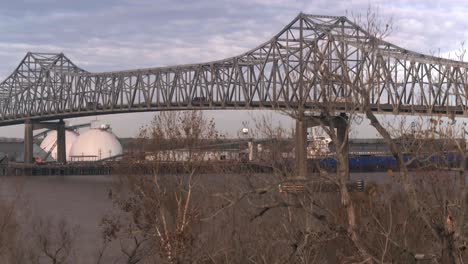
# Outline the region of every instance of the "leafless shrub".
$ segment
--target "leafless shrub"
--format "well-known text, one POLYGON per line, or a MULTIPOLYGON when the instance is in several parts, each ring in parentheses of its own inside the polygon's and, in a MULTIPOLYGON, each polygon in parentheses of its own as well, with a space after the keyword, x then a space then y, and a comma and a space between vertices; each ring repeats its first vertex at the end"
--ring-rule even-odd
POLYGON ((150 143, 145 147, 144 160, 131 160, 125 165, 130 169, 123 172, 116 182, 112 198, 125 215, 115 217, 111 217, 105 220, 105 231, 106 239, 120 241, 121 250, 129 263, 146 262, 150 260, 166 263, 184 263, 201 255, 193 244, 198 238, 192 233, 200 217, 199 204, 202 198, 194 195, 198 190, 197 182, 199 170, 206 169, 205 163, 211 158, 203 146, 215 142, 219 136, 215 129, 213 122, 205 119, 200 112, 190 112, 174 113, 159 113, 150 125, 142 129, 140 137, 150 143), (148 165, 150 169, 150 174, 142 175, 131 174, 131 169, 142 163, 148 165))
POLYGON ((76 263, 75 241, 78 230, 77 227, 70 227, 68 223, 63 219, 56 221, 53 219, 49 219, 37 218, 32 224, 32 228, 30 236, 31 240, 31 248, 30 261, 33 263, 51 263, 55 264, 72 263, 76 263))

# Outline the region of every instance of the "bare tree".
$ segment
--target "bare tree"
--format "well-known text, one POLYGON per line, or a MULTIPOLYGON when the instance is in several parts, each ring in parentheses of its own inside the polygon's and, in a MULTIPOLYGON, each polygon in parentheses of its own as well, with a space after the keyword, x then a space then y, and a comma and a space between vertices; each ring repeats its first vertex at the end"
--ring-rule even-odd
POLYGON ((435 131, 429 126, 415 122, 415 130, 405 123, 386 125, 376 116, 370 106, 372 88, 383 79, 376 66, 387 63, 377 48, 392 29, 391 22, 380 22, 377 14, 369 10, 365 17, 356 16, 355 23, 369 33, 356 56, 360 63, 350 66, 332 64, 329 56, 339 56, 337 40, 331 34, 321 45, 335 46, 335 53, 327 54, 333 49, 315 48, 314 71, 306 67, 304 71, 290 74, 290 83, 304 88, 314 85, 314 76, 319 79, 324 103, 314 113, 307 113, 303 109, 289 110, 287 114, 303 123, 294 131, 276 127, 266 118, 256 121, 252 134, 262 146, 256 159, 245 164, 232 162, 231 165, 244 168, 237 174, 215 173, 213 167, 220 166, 206 147, 219 139, 213 123, 204 119, 199 112, 163 113, 156 116, 153 123, 142 129, 141 139, 146 151, 128 160, 112 193, 112 197, 124 215, 106 219, 105 237, 113 241, 119 241, 127 263, 154 261, 170 263, 215 263, 219 262, 254 263, 413 263, 422 260, 450 263, 464 263, 466 209, 465 170, 465 143, 456 138, 464 137, 464 130, 452 128, 462 133, 458 135, 442 129, 435 131), (348 140, 353 120, 363 114, 382 137, 399 166, 397 172, 389 171, 390 184, 368 184, 363 192, 352 192, 349 187, 348 140), (335 144, 336 170, 320 167, 305 179, 297 180, 295 168, 301 150, 293 139, 308 125, 320 126, 335 144), (452 178, 456 168, 459 185, 452 178), (145 171, 147 175, 135 175, 137 170, 145 171), (450 161, 453 154, 458 163, 450 161), (284 191, 287 184, 294 188, 284 191))
POLYGON ((0 260, 7 263, 13 261, 15 248, 19 234, 19 225, 16 218, 17 211, 16 208, 16 202, 12 202, 0 201, 0 260))
POLYGON ((56 264, 71 263, 75 255, 74 248, 77 231, 77 227, 70 227, 68 223, 63 219, 56 221, 52 219, 47 219, 37 218, 32 224, 31 236, 32 240, 32 248, 36 253, 30 256, 32 263, 49 263, 56 264))
POLYGON ((20 210, 26 207, 26 202, 23 196, 23 183, 20 179, 19 181, 13 181, 13 184, 9 186, 13 191, 10 196, 4 197, 0 197, 0 262, 10 264, 23 263, 27 262, 28 255, 31 255, 31 251, 26 242, 24 244, 24 237, 25 229, 24 224, 20 222, 20 216, 27 216, 25 210, 20 210))
MULTIPOLYGON (((428 237, 426 240, 426 245, 432 245, 425 248, 425 252, 421 255, 431 256, 447 263, 462 263, 460 252, 460 246, 455 246, 455 243, 451 223, 452 216, 446 205, 440 206, 437 212, 443 214, 439 221, 435 221, 430 212, 435 212, 425 203, 430 201, 435 196, 420 196, 421 190, 416 189, 417 184, 409 171, 409 167, 421 153, 413 151, 410 159, 407 159, 405 149, 392 134, 375 115, 370 106, 372 92, 372 88, 380 83, 382 77, 378 68, 374 65, 383 65, 387 62, 377 47, 382 44, 382 40, 387 34, 386 29, 379 26, 378 16, 370 15, 373 12, 369 12, 367 17, 367 21, 363 23, 358 21, 370 35, 371 40, 366 43, 366 49, 361 51, 363 64, 362 62, 360 73, 356 78, 361 78, 358 86, 349 75, 337 76, 341 81, 353 87, 353 90, 358 91, 354 96, 359 99, 362 110, 370 123, 378 132, 382 136, 390 151, 397 161, 399 172, 396 176, 397 183, 401 184, 407 198, 406 199, 411 209, 410 214, 418 218, 426 228, 428 237)), ((460 195, 465 195, 463 182, 461 188, 460 195)), ((466 202, 464 197, 458 199, 463 204, 466 202)), ((444 149, 441 153, 447 153, 448 149, 444 149)), ((424 139, 418 139, 411 142, 420 141, 424 139)), ((461 176, 461 181, 464 181, 464 176, 461 176)), ((463 218, 464 211, 459 216, 463 218)), ((425 178, 429 182, 429 177, 425 178)), ((460 206, 464 209, 464 204, 460 206)), ((464 153, 460 156, 465 157, 464 153)), ((460 154, 461 148, 458 149, 460 154)))
POLYGON ((200 213, 198 207, 200 197, 194 198, 194 192, 198 192, 197 188, 197 176, 200 171, 206 169, 205 162, 213 158, 204 148, 205 144, 213 143, 219 136, 212 121, 205 119, 200 112, 164 112, 155 116, 153 122, 141 130, 140 139, 150 143, 145 147, 145 153, 139 156, 145 158, 128 160, 114 189, 112 197, 118 206, 126 215, 113 221, 107 221, 107 233, 121 240, 121 252, 126 256, 128 263, 138 263, 143 260, 152 259, 156 261, 171 263, 183 263, 199 254, 193 244, 197 237, 193 235, 192 230, 198 221, 200 213), (131 170, 141 164, 145 164, 149 169, 150 175, 134 175, 131 170))

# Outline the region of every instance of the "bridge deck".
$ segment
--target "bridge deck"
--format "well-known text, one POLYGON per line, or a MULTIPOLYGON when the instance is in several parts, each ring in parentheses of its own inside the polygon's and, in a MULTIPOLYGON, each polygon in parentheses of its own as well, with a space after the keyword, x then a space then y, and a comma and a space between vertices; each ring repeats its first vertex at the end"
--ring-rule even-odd
POLYGON ((425 55, 407 50, 377 38, 345 17, 317 16, 300 14, 270 40, 241 55, 213 62, 114 72, 90 73, 78 67, 63 54, 37 53, 28 53, 13 73, 0 84, 0 126, 23 123, 27 119, 42 120, 131 112, 202 109, 264 109, 287 110, 305 109, 314 111, 359 112, 368 107, 379 114, 394 114, 467 116, 468 64, 462 62, 425 55))

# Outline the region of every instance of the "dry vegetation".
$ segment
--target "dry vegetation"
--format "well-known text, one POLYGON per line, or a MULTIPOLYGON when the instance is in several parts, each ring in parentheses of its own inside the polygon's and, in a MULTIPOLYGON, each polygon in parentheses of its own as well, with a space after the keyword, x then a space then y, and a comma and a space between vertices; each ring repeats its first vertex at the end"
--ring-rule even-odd
MULTIPOLYGON (((289 169, 290 158, 280 153, 291 151, 292 146, 284 144, 277 146, 265 144, 261 159, 263 163, 268 161, 273 169, 273 173, 263 174, 252 171, 234 175, 214 171, 209 174, 199 173, 197 165, 203 155, 199 149, 184 162, 185 173, 160 173, 158 169, 162 162, 157 159, 152 160, 153 171, 152 175, 143 176, 125 172, 120 176, 112 195, 115 203, 125 214, 104 219, 104 233, 107 241, 118 241, 128 263, 416 263, 420 261, 431 263, 466 263, 465 239, 466 233, 462 179, 463 167, 454 167, 454 160, 448 160, 440 145, 421 151, 418 147, 424 133, 433 136, 421 124, 418 138, 409 139, 397 149, 411 148, 415 151, 412 160, 404 158, 399 171, 387 173, 392 183, 386 185, 369 183, 364 192, 349 192, 341 174, 323 171, 314 175, 306 183, 306 191, 299 193, 279 193, 278 185, 288 181, 288 177, 295 173, 289 169), (321 184, 337 186, 338 192, 320 192, 321 184), (415 170, 408 170, 405 165, 417 160, 422 166, 415 170), (426 168, 426 159, 438 158, 430 169, 426 168)), ((151 134, 162 138, 172 134, 163 131, 206 131, 192 127, 212 127, 200 113, 186 112, 177 114, 162 114, 157 117, 158 122, 154 124, 160 132, 151 134), (167 118, 180 121, 165 126, 167 118), (193 124, 186 120, 197 120, 193 124)), ((284 142, 293 135, 279 127, 274 127, 268 118, 256 121, 255 135, 284 142)), ((435 133, 452 143, 450 150, 456 149, 458 135, 442 133, 447 129, 442 126, 435 133)), ((215 134, 198 133, 198 137, 187 133, 181 137, 191 141, 190 146, 198 146, 191 140, 200 140, 215 134)), ((395 138, 397 131, 406 132, 408 126, 403 125, 394 130, 387 126, 395 138)), ((154 155, 171 153, 155 148, 154 155)), ((139 165, 133 161, 125 166, 131 168, 139 165)), ((463 152, 465 147, 460 145, 459 150, 463 152)))
MULTIPOLYGON (((207 127, 209 123, 198 113, 160 114, 152 128, 145 129, 145 136, 156 141, 171 139, 175 142, 186 141, 189 154, 185 172, 172 175, 158 171, 161 161, 155 158, 153 174, 147 177, 133 177, 126 172, 114 199, 128 217, 109 220, 105 233, 110 233, 113 240, 131 240, 129 263, 373 263, 467 263, 466 236, 465 143, 458 139, 464 138, 465 130, 452 124, 436 127, 426 126, 426 118, 414 121, 414 135, 401 144, 401 138, 407 136, 408 124, 396 128, 382 123, 370 108, 370 89, 378 76, 372 72, 372 63, 377 63, 380 57, 374 53, 370 42, 369 51, 363 53, 370 65, 363 65, 364 76, 358 86, 345 72, 336 76, 324 67, 319 69, 323 86, 337 82, 347 84, 356 93, 352 96, 360 100, 361 106, 356 112, 350 111, 346 117, 334 112, 332 99, 320 109, 320 116, 305 116, 304 110, 287 111, 295 119, 310 118, 327 133, 336 146, 337 172, 321 171, 306 180, 304 192, 292 193, 279 192, 278 186, 288 181, 296 172, 291 170, 290 161, 281 148, 292 150, 293 146, 269 146, 262 154, 262 162, 267 162, 273 168, 272 173, 258 174, 253 171, 234 176, 221 173, 201 174, 197 170, 197 155, 193 155, 192 148, 211 135, 191 136, 192 127, 207 127), (351 192, 348 188, 346 137, 340 137, 335 117, 343 117, 346 135, 350 133, 351 122, 358 113, 362 113, 383 139, 397 162, 399 170, 387 173, 391 184, 368 184, 364 192, 351 192), (321 187, 334 185, 336 192, 323 192, 321 187), (436 139, 447 144, 427 144, 436 139), (130 260, 132 256, 139 256, 138 260, 130 260), (147 133, 153 129, 159 133, 147 133)), ((256 135, 282 142, 294 135, 281 128, 275 128, 266 119, 257 123, 256 135)), ((388 25, 382 30, 376 15, 369 11, 364 28, 378 39, 385 38, 391 29, 388 25)), ((171 152, 157 150, 157 143, 154 156, 167 155, 171 152)), ((326 54, 315 54, 319 57, 326 54)))
POLYGON ((25 263, 40 264, 51 263, 55 264, 76 263, 77 258, 74 251, 75 246, 74 243, 77 232, 77 227, 71 227, 62 219, 43 218, 39 216, 31 216, 27 209, 27 202, 23 195, 22 180, 18 180, 17 184, 11 187, 15 189, 12 196, 0 199, 0 263, 11 264, 21 264, 25 263))
MULTIPOLYGON (((465 131, 455 125, 440 125, 440 120, 419 119, 410 124, 406 122, 386 124, 385 129, 397 150, 393 155, 397 158, 402 155, 398 171, 387 173, 391 184, 368 183, 364 192, 350 192, 346 186, 344 168, 336 173, 323 170, 312 175, 305 183, 305 191, 297 193, 280 192, 278 186, 288 181, 295 172, 291 170, 291 157, 281 153, 289 153, 294 147, 290 139, 295 133, 273 125, 271 119, 265 118, 256 121, 253 135, 266 139, 260 158, 260 162, 271 164, 271 174, 246 170, 242 173, 230 174, 216 170, 217 163, 205 160, 205 148, 199 147, 220 136, 211 120, 206 120, 200 112, 182 112, 177 113, 162 113, 156 116, 153 123, 142 130, 141 137, 153 142, 145 150, 151 170, 150 174, 132 173, 142 165, 141 155, 136 154, 122 164, 110 196, 121 213, 105 217, 102 222, 102 245, 98 248, 95 263, 465 263, 467 259, 466 246, 467 227, 465 209, 466 195, 463 163, 459 162, 465 151, 464 141, 457 140, 465 131), (161 140, 165 142, 186 142, 184 161, 176 171, 161 170, 167 162, 175 158, 170 146, 158 144, 161 140), (109 256, 110 247, 118 250, 120 257, 114 258, 109 256), (419 161, 418 169, 408 170, 408 164, 419 161), (332 192, 321 189, 331 185, 337 187, 332 192), (209 173, 205 174, 206 164, 214 164, 209 173), (450 150, 456 156, 447 156, 445 150, 450 150), (405 140, 396 142, 394 138, 401 138, 406 135, 405 140), (446 144, 435 144, 442 139, 446 144), (406 153, 411 153, 411 159, 407 159, 406 153), (409 129, 414 136, 407 136, 409 129), (426 167, 429 160, 432 167, 426 167)), ((6 202, 2 201, 0 213, 0 251, 1 263, 79 263, 74 242, 78 232, 63 221, 33 219, 29 229, 21 229, 18 223, 17 207, 21 200, 19 196, 6 202)), ((332 137, 336 131, 324 126, 332 137)))
MULTIPOLYGON (((464 138, 466 132, 461 124, 434 125, 440 123, 440 119, 418 119, 410 123, 385 124, 374 115, 369 106, 369 89, 376 76, 369 74, 364 84, 354 87, 355 97, 362 100, 361 112, 384 140, 398 164, 398 171, 389 171, 390 184, 367 183, 364 192, 351 192, 348 187, 346 141, 339 137, 334 120, 340 114, 325 106, 318 117, 311 117, 332 139, 336 147, 337 172, 321 170, 304 181, 304 192, 280 192, 278 186, 289 181, 296 172, 291 170, 291 157, 287 155, 294 147, 293 142, 286 144, 295 132, 275 127, 269 119, 256 120, 253 135, 267 140, 260 161, 272 168, 272 173, 258 173, 254 170, 233 175, 217 170, 216 163, 208 161, 204 145, 220 137, 212 120, 208 120, 199 112, 163 112, 158 114, 149 126, 142 128, 140 136, 143 142, 152 142, 144 147, 144 155, 137 153, 122 163, 110 196, 121 213, 105 217, 102 222, 102 244, 96 258, 96 263, 267 263, 468 263, 465 168, 466 148, 464 138), (108 248, 113 245, 118 247, 121 257, 114 261, 105 256, 108 248), (183 159, 174 171, 167 170, 167 163, 183 159), (149 174, 133 173, 149 164, 149 174), (204 173, 209 164, 213 164, 209 174, 204 173), (330 184, 335 191, 324 191, 330 184), (404 144, 395 139, 405 138, 404 144), (184 148, 183 154, 174 150, 184 148), (443 139, 446 144, 435 144, 443 139)), ((37 221, 28 232, 19 229, 15 212, 15 201, 0 203, 0 263, 73 263, 75 230, 62 222, 37 221), (26 233, 30 239, 24 244, 26 233)), ((382 32, 375 16, 369 12, 365 28, 380 39, 387 36, 388 25, 382 32)), ((354 85, 346 75, 334 76, 325 69, 321 73, 324 83, 338 81, 354 85)), ((350 134, 351 120, 359 113, 350 111, 344 123, 346 134, 350 134)), ((288 111, 293 118, 304 118, 304 112, 288 111)))

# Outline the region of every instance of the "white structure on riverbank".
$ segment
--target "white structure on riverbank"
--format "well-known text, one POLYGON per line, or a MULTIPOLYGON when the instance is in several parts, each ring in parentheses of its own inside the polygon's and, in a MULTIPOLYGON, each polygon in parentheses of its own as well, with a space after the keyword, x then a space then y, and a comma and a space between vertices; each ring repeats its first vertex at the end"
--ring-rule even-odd
POLYGON ((120 156, 123 152, 122 146, 117 138, 110 129, 109 125, 92 125, 90 129, 80 135, 71 148, 70 153, 70 161, 74 162, 79 161, 97 161, 111 158, 120 156))
MULTIPOLYGON (((52 130, 48 132, 46 137, 41 141, 40 147, 47 153, 46 157, 42 157, 43 160, 47 160, 49 157, 56 161, 57 157, 57 132, 54 130, 52 130)), ((77 132, 66 130, 65 132, 65 136, 66 154, 67 152, 66 159, 68 161, 70 161, 70 151, 72 146, 77 139, 79 135, 77 132)))

